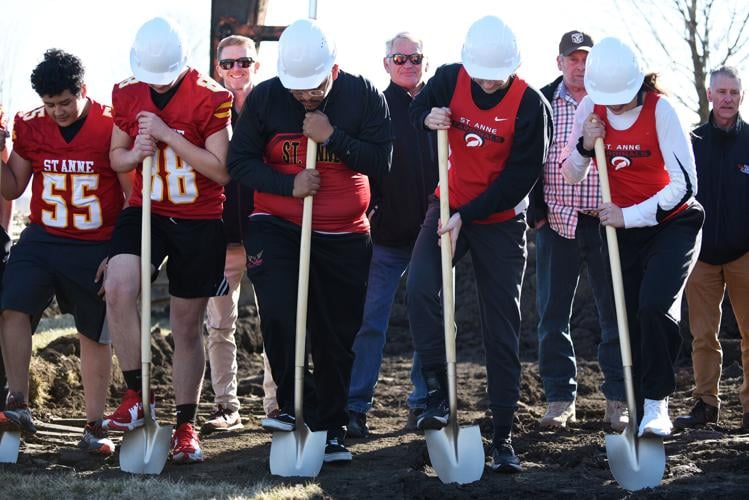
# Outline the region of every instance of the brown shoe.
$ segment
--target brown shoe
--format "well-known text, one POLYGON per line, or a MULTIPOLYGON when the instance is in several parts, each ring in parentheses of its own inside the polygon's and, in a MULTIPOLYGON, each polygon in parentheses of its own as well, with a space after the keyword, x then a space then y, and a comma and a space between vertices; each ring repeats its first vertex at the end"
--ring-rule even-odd
POLYGON ((713 406, 706 403, 701 399, 698 399, 694 406, 688 415, 677 417, 674 422, 674 426, 678 429, 692 428, 694 427, 703 426, 709 423, 717 424, 719 412, 719 407, 713 406))
POLYGON ((567 423, 576 421, 575 402, 573 401, 557 401, 548 403, 546 414, 540 419, 539 424, 542 427, 566 427, 567 423))
POLYGON ((211 414, 206 422, 204 422, 201 428, 201 432, 206 433, 239 429, 243 427, 238 411, 225 408, 221 405, 218 405, 217 409, 211 414))
POLYGON ((622 432, 627 426, 629 422, 629 413, 627 405, 624 401, 611 400, 607 400, 604 418, 605 422, 610 424, 612 429, 617 432, 622 432))

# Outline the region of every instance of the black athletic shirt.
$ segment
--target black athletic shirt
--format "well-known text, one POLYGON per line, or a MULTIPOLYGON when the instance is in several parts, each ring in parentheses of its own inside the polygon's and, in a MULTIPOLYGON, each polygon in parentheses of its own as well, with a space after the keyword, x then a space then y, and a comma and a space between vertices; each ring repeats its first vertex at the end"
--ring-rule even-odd
MULTIPOLYGON (((457 209, 464 223, 487 218, 491 214, 514 208, 527 196, 542 172, 552 136, 552 116, 549 104, 539 91, 529 86, 524 93, 518 109, 512 146, 504 169, 485 192, 457 209)), ((449 107, 457 82, 461 64, 455 63, 440 67, 411 105, 409 112, 412 124, 419 129, 425 129, 424 120, 433 107, 449 107)), ((486 110, 495 107, 504 97, 510 85, 491 94, 486 93, 472 80, 471 85, 471 96, 478 109, 486 110)))

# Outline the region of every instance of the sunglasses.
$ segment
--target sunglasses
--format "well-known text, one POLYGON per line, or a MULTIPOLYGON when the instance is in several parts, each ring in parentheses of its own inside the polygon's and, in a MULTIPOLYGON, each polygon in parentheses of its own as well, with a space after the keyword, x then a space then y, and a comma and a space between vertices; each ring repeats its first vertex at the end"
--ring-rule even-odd
POLYGON ((247 57, 242 57, 237 59, 224 59, 219 61, 219 67, 224 70, 229 70, 233 68, 235 64, 244 69, 249 68, 254 62, 253 58, 247 57))
POLYGON ((409 60, 414 65, 419 65, 423 62, 424 55, 419 53, 407 54, 396 53, 388 57, 392 60, 395 65, 403 65, 409 60))

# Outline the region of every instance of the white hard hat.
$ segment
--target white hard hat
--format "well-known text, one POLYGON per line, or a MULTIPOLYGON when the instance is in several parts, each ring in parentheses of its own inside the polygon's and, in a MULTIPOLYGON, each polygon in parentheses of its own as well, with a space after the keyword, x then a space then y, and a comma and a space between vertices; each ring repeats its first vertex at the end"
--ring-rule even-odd
POLYGON ((164 85, 172 83, 179 75, 186 65, 188 52, 186 38, 178 24, 168 19, 161 17, 155 17, 142 25, 136 35, 130 54, 130 61, 131 69, 136 79, 147 84, 164 85))
POLYGON ((334 42, 328 38, 316 22, 309 19, 301 19, 286 27, 279 40, 279 53, 277 67, 279 77, 284 87, 293 90, 302 90, 313 89, 320 85, 330 72, 335 62, 336 56, 336 48, 334 42))
POLYGON ((504 81, 517 70, 521 61, 520 54, 514 33, 510 29, 502 20, 494 16, 486 16, 473 23, 469 29, 462 48, 462 63, 470 77, 488 80, 499 80, 504 81))
POLYGON ((587 57, 584 83, 586 91, 595 104, 604 105, 618 105, 630 103, 641 87, 645 76, 643 69, 638 58, 632 49, 620 40, 613 37, 607 37, 596 43, 590 51, 587 57))

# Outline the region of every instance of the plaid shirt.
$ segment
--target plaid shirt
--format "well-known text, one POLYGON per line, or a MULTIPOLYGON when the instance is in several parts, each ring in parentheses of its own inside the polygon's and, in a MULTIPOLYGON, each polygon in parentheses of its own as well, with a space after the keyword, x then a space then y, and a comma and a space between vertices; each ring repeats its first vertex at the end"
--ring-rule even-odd
POLYGON ((596 168, 591 168, 589 175, 580 183, 572 185, 566 183, 561 172, 561 161, 564 156, 563 152, 567 144, 568 138, 573 126, 575 113, 578 104, 568 92, 562 81, 555 91, 551 103, 554 127, 554 136, 544 168, 544 199, 548 207, 547 221, 556 232, 566 238, 574 240, 579 212, 597 211, 601 201, 600 196, 598 174, 596 168))

